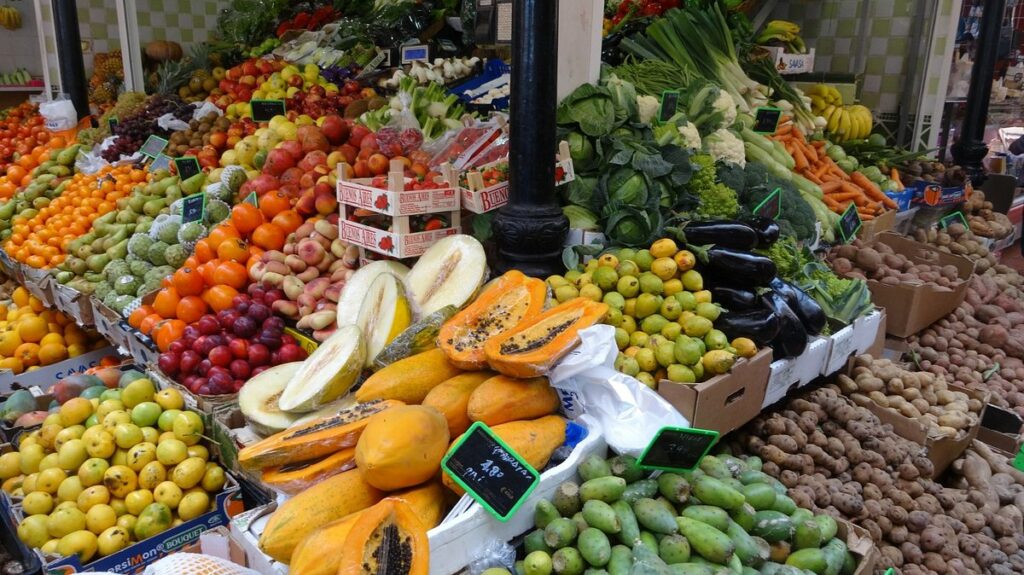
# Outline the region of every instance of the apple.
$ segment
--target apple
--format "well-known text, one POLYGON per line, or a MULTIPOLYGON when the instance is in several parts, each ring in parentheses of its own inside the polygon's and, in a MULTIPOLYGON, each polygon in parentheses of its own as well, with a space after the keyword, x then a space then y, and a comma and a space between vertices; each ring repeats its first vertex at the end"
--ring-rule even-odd
POLYGON ((320 126, 322 132, 331 145, 341 145, 347 138, 349 134, 349 127, 339 115, 335 114, 330 114, 325 116, 320 126))
POLYGON ((295 166, 295 158, 285 149, 278 147, 269 152, 263 167, 263 173, 275 176, 279 176, 289 169, 295 166))

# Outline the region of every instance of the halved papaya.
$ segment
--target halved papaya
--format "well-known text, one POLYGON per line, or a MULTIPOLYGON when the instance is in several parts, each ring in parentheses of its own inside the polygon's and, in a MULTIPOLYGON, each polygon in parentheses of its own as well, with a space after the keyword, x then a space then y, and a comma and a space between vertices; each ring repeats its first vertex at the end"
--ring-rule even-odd
POLYGON ((487 363, 484 347, 485 342, 490 338, 510 330, 540 314, 545 303, 547 287, 542 280, 529 277, 513 269, 497 279, 469 306, 457 314, 443 326, 439 335, 439 345, 445 352, 450 362, 457 367, 468 370, 477 370, 485 368, 487 363))
POLYGON ((306 489, 328 477, 351 469, 356 466, 354 455, 354 448, 346 448, 332 454, 313 460, 270 467, 263 470, 261 478, 264 484, 278 491, 288 494, 293 495, 306 489))
POLYGON ((305 461, 331 454, 356 444, 370 416, 403 404, 397 401, 383 400, 358 404, 335 415, 315 419, 273 435, 241 450, 238 460, 241 465, 249 469, 254 469, 305 461))
POLYGON ((602 320, 608 311, 608 305, 581 298, 577 298, 559 305, 543 313, 530 321, 526 321, 515 328, 489 339, 484 347, 488 363, 492 368, 500 373, 514 377, 526 378, 544 375, 579 343, 579 331, 596 324, 602 320))
POLYGON ((360 515, 345 540, 338 575, 429 575, 429 542, 426 529, 408 504, 397 498, 386 498, 360 515))

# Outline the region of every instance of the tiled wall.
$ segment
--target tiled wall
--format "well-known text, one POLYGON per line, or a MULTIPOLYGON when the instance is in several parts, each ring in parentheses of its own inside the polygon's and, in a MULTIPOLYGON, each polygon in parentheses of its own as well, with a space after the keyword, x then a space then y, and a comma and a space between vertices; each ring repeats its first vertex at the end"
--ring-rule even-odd
POLYGON ((0 34, 0 73, 9 73, 24 67, 33 77, 41 77, 43 73, 43 66, 40 49, 35 11, 32 3, 18 3, 13 5, 20 11, 22 18, 22 27, 13 31, 4 29, 0 34))
POLYGON ((229 0, 136 0, 140 42, 144 44, 156 40, 164 40, 178 42, 186 52, 192 44, 206 41, 215 28, 218 12, 229 4, 229 0))

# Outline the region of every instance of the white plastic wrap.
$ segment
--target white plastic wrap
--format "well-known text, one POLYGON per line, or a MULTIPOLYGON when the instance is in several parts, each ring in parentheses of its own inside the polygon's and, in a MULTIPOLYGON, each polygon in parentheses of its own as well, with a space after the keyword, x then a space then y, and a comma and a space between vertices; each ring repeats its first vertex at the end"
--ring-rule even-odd
POLYGON ((88 152, 84 152, 80 151, 75 160, 75 172, 89 175, 93 174, 110 164, 100 156, 101 151, 113 144, 115 137, 111 136, 102 141, 95 150, 88 152))
POLYGON ((144 575, 260 575, 256 572, 223 559, 206 555, 187 553, 174 553, 158 560, 145 568, 144 575))
POLYGON ((606 325, 596 325, 580 331, 581 344, 558 364, 548 375, 551 385, 558 390, 566 414, 574 418, 585 412, 600 422, 609 446, 618 453, 639 456, 659 429, 666 426, 689 427, 689 422, 669 403, 636 379, 616 371, 612 367, 618 351, 614 338, 614 328, 606 325))
POLYGON ((183 131, 188 129, 189 127, 188 123, 178 119, 174 114, 168 113, 157 118, 157 123, 160 128, 164 130, 175 131, 183 131))
POLYGON ((39 109, 40 114, 44 117, 46 129, 52 132, 58 132, 73 129, 77 125, 77 121, 78 116, 72 101, 67 99, 59 99, 40 104, 39 109))
POLYGON ((192 116, 193 120, 201 120, 212 114, 213 114, 217 117, 223 116, 223 112, 215 105, 213 103, 204 101, 204 102, 198 104, 192 116))

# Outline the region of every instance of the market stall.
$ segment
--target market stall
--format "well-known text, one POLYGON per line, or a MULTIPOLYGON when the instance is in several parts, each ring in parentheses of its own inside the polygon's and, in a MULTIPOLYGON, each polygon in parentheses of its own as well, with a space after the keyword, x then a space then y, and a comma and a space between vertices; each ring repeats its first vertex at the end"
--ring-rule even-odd
POLYGON ((558 8, 534 3, 229 1, 194 6, 153 0, 130 66, 100 60, 89 96, 96 115, 79 125, 72 105, 23 103, 0 112, 0 514, 9 525, 0 571, 30 573, 412 574, 561 575, 652 573, 711 574, 1014 573, 1024 571, 1020 434, 1024 424, 1023 276, 1000 259, 1016 235, 1005 210, 970 182, 977 166, 943 164, 927 150, 901 148, 877 123, 878 111, 860 88, 789 72, 837 56, 793 22, 768 19, 781 2, 607 2, 600 31, 589 5, 567 37, 590 39, 566 48, 522 22, 558 8), (570 75, 534 76, 535 67, 558 60, 582 65, 570 75), (137 75, 135 54, 145 54, 147 86, 114 84, 137 75), (162 10, 193 27, 159 34, 162 10), (530 78, 548 79, 527 93, 509 87, 530 78), (528 35, 509 50, 510 33, 528 35))

